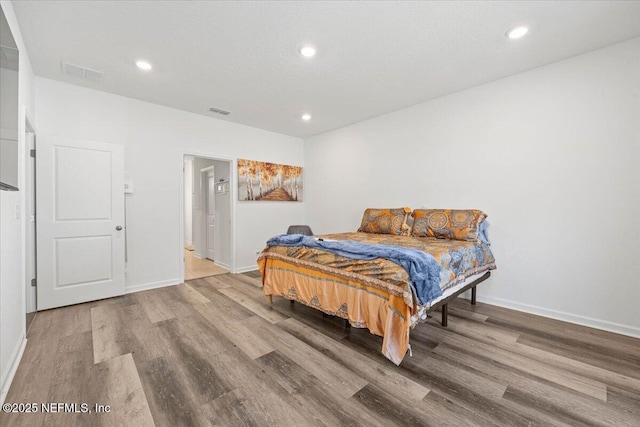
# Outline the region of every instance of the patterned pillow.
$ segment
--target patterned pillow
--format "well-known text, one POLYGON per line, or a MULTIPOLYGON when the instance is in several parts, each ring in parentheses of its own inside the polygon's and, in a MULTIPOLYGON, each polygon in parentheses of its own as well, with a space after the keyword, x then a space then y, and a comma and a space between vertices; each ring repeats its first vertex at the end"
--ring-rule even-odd
POLYGON ((406 224, 406 220, 412 209, 406 207, 405 208, 385 209, 377 209, 369 208, 364 211, 363 217, 358 232, 381 234, 404 235, 409 235, 410 229, 406 224))
POLYGON ((478 237, 479 224, 483 222, 487 215, 481 211, 477 210, 428 209, 415 209, 412 214, 414 220, 411 235, 415 237, 434 237, 442 239, 469 241, 476 241, 478 237))

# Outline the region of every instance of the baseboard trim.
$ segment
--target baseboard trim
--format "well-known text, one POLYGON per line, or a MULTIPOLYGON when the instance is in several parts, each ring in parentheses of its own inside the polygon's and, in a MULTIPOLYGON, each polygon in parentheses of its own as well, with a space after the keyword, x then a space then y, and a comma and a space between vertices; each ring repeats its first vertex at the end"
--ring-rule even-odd
POLYGON ((230 270, 230 265, 216 260, 214 260, 214 263, 220 267, 226 268, 226 269, 230 270))
POLYGON ((27 339, 23 336, 14 350, 10 359, 12 361, 8 372, 6 376, 3 380, 1 389, 0 390, 0 405, 4 403, 10 387, 14 378, 23 355, 26 347, 27 339))
POLYGON ((502 307, 516 310, 554 319, 611 332, 633 337, 640 338, 640 328, 583 316, 526 304, 516 302, 500 298, 490 297, 485 297, 478 294, 477 301, 502 307))
POLYGON ((247 266, 238 268, 236 269, 236 273, 239 274, 251 271, 255 271, 258 270, 258 266, 256 265, 250 265, 252 266, 247 266))
POLYGON ((125 290, 125 294, 133 293, 148 290, 170 286, 177 285, 181 283, 180 279, 176 278, 177 279, 172 279, 164 281, 153 282, 151 283, 127 286, 125 290))

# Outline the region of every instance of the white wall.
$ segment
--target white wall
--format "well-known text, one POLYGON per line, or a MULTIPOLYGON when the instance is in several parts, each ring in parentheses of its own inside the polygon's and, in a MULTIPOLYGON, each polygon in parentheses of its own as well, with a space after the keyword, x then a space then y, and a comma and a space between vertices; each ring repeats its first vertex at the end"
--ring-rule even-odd
POLYGON ((184 161, 184 217, 184 241, 185 245, 193 245, 193 187, 193 164, 194 158, 191 156, 185 156, 184 161))
MULTIPOLYGON (((20 215, 16 219, 16 208, 23 213, 26 195, 24 191, 12 192, 0 191, 0 401, 3 401, 20 358, 25 341, 25 287, 26 277, 25 270, 30 261, 25 251, 25 234, 26 226, 25 219, 20 215)), ((24 116, 25 112, 35 119, 34 76, 28 54, 23 41, 12 4, 7 1, 0 1, 0 6, 4 13, 20 53, 19 64, 19 85, 18 100, 21 109, 18 118, 18 153, 26 153, 24 133, 24 116)), ((25 188, 25 156, 18 156, 18 188, 25 188)))
POLYGON ((640 336, 638 305, 640 298, 640 136, 640 37, 636 39, 464 91, 305 140, 305 173, 307 222, 316 233, 356 230, 365 207, 389 207, 478 208, 488 213, 498 270, 478 290, 480 300, 562 319, 640 336))
MULTIPOLYGON (((183 257, 180 225, 183 153, 230 159, 244 158, 299 165, 303 164, 303 144, 300 139, 244 126, 111 94, 36 77, 38 120, 38 134, 52 135, 122 144, 125 150, 125 170, 132 179, 135 192, 127 198, 128 265, 126 282, 129 289, 171 283, 178 280, 183 257)), ((262 248, 269 237, 286 229, 289 224, 301 221, 304 217, 304 204, 298 203, 238 202, 236 212, 237 221, 236 240, 236 263, 239 270, 257 269, 255 249, 262 248)))

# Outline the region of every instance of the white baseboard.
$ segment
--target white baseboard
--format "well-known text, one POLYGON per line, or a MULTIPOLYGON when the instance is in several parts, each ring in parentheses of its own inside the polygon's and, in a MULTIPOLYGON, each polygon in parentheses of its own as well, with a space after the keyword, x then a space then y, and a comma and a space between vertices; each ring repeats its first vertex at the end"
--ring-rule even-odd
POLYGON ((481 302, 537 315, 580 325, 594 328, 616 333, 633 337, 640 338, 640 328, 607 321, 588 317, 549 309, 537 306, 519 303, 500 298, 488 297, 478 295, 477 300, 481 302))
POLYGON ((216 260, 214 260, 214 263, 219 266, 227 269, 230 270, 230 265, 226 263, 221 262, 216 260))
POLYGON ((6 375, 3 379, 2 384, 0 391, 0 404, 4 403, 10 387, 22 357, 23 356, 27 341, 27 339, 23 336, 21 340, 17 344, 11 356, 10 360, 9 369, 6 375))
POLYGON ((177 277, 176 279, 172 279, 164 281, 155 282, 143 284, 128 286, 124 289, 126 294, 132 293, 164 287, 176 285, 182 283, 177 277))
POLYGON ((246 272, 259 270, 257 265, 251 265, 249 266, 241 267, 236 269, 236 274, 244 273, 246 272))

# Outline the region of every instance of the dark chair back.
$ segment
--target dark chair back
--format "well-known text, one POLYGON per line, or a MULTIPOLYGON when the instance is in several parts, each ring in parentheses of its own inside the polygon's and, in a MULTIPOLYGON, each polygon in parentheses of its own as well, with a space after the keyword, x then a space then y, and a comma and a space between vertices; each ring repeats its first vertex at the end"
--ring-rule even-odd
POLYGON ((311 229, 308 225, 292 225, 288 227, 287 234, 301 234, 309 236, 313 235, 313 233, 311 229))

